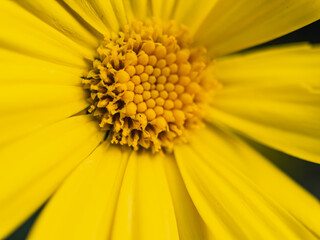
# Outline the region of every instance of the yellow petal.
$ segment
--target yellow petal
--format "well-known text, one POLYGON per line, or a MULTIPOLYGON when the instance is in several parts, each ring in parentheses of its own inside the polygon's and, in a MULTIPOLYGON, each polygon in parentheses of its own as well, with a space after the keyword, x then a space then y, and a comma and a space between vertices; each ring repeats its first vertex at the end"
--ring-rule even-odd
POLYGON ((150 17, 151 15, 157 19, 166 20, 172 20, 173 10, 174 12, 176 1, 174 0, 169 0, 165 1, 159 0, 153 0, 149 1, 141 1, 138 5, 133 2, 136 6, 136 8, 140 8, 138 7, 145 3, 143 2, 147 2, 147 4, 149 4, 148 8, 143 9, 146 11, 147 10, 144 15, 143 14, 141 18, 143 21, 143 17, 149 16, 150 17))
POLYGON ((224 85, 237 85, 237 87, 250 88, 255 88, 257 84, 265 86, 274 86, 275 83, 281 85, 291 83, 309 83, 316 87, 319 82, 320 70, 318 66, 320 63, 320 50, 319 46, 313 46, 307 43, 292 44, 273 46, 258 50, 253 50, 248 53, 236 54, 217 59, 214 64, 213 69, 215 77, 219 79, 224 85))
POLYGON ((89 106, 86 100, 86 94, 81 87, 52 85, 46 84, 47 85, 24 84, 16 85, 9 84, 7 85, 0 85, 0 109, 1 113, 0 120, 0 129, 1 133, 0 138, 0 143, 11 141, 18 137, 32 132, 51 123, 61 120, 79 112, 89 106))
POLYGON ((0 27, 0 47, 3 48, 12 50, 50 61, 83 68, 83 67, 87 67, 83 57, 92 58, 94 51, 82 47, 60 32, 50 26, 22 8, 14 3, 13 1, 5 1, 1 4, 0 27))
POLYGON ((74 101, 63 104, 49 108, 44 107, 39 109, 33 109, 18 111, 12 113, 4 114, 0 116, 0 129, 1 133, 0 138, 0 146, 9 142, 13 141, 18 138, 31 133, 49 125, 58 121, 62 120, 75 114, 79 112, 84 109, 87 105, 86 101, 81 100, 79 101, 74 101))
POLYGON ((66 85, 81 86, 81 78, 84 73, 84 69, 76 67, 67 66, 46 61, 8 50, 0 49, 0 62, 1 66, 0 83, 5 85, 10 84, 47 84, 66 85))
POLYGON ((320 62, 320 51, 311 49, 303 50, 299 48, 292 51, 274 51, 268 54, 251 54, 241 57, 229 58, 216 65, 216 76, 224 86, 215 96, 210 114, 211 121, 225 124, 237 130, 262 143, 279 150, 303 159, 320 163, 320 94, 319 90, 320 84, 319 80, 320 72, 319 66, 320 62))
POLYGON ((96 48, 98 44, 97 39, 81 24, 60 4, 56 1, 52 1, 46 2, 39 0, 21 0, 16 2, 17 3, 43 21, 53 27, 67 36, 77 43, 81 45, 90 49, 90 50, 96 48))
POLYGON ((28 239, 32 240, 41 239, 53 240, 60 239, 75 239, 80 240, 97 239, 108 239, 112 228, 112 222, 115 208, 123 176, 130 151, 126 151, 122 152, 118 146, 109 146, 109 142, 105 142, 98 147, 64 182, 43 210, 34 227, 28 239))
POLYGON ((85 91, 81 88, 83 87, 71 86, 52 85, 46 84, 47 85, 35 84, 21 84, 17 85, 0 85, 0 92, 1 90, 0 99, 0 106, 2 113, 7 113, 24 110, 25 109, 34 109, 47 107, 48 108, 53 107, 70 102, 77 100, 85 100, 86 96, 85 91))
POLYGON ((136 0, 134 1, 129 1, 131 2, 131 6, 133 13, 133 14, 136 19, 143 20, 147 19, 151 14, 151 5, 150 7, 151 1, 145 0, 136 0))
MULTIPOLYGON (((208 127, 198 132, 191 140, 190 144, 196 152, 205 154, 212 157, 208 159, 207 163, 211 165, 217 165, 221 161, 230 164, 235 168, 243 173, 257 185, 260 191, 274 200, 291 215, 317 236, 320 236, 320 229, 319 225, 320 215, 320 206, 319 201, 314 198, 310 194, 277 168, 255 151, 242 140, 230 134, 223 133, 211 127, 208 127)), ((292 228, 292 231, 306 231, 300 226, 292 228)), ((310 239, 305 236, 300 239, 310 239)))
POLYGON ((205 45, 208 49, 210 55, 214 57, 223 55, 243 49, 268 41, 286 34, 313 22, 320 18, 320 2, 317 0, 307 0, 303 1, 289 0, 268 0, 252 1, 225 0, 217 2, 202 24, 194 35, 196 39, 196 43, 205 45))
POLYGON ((130 2, 129 0, 123 1, 114 0, 110 0, 111 3, 116 16, 119 22, 120 26, 120 28, 124 26, 126 24, 130 23, 133 18, 133 14, 130 2))
POLYGON ((141 240, 148 239, 178 239, 178 231, 176 223, 175 215, 169 188, 164 169, 160 158, 148 153, 141 153, 133 152, 129 160, 121 188, 115 215, 113 229, 111 239, 137 239, 141 240))
POLYGON ((163 1, 159 0, 153 0, 151 1, 152 9, 152 14, 153 16, 158 18, 161 17, 162 13, 162 9, 165 4, 163 4, 163 1))
POLYGON ((176 2, 175 0, 168 0, 164 2, 165 1, 157 0, 158 1, 163 2, 162 7, 162 12, 161 16, 162 16, 161 18, 165 20, 171 20, 173 15, 173 12, 176 2))
POLYGON ((217 149, 225 147, 225 146, 201 135, 198 139, 192 138, 194 140, 190 145, 192 146, 184 145, 178 146, 175 150, 175 155, 184 181, 191 197, 200 214, 216 239, 316 239, 312 232, 310 231, 277 202, 272 199, 266 194, 250 179, 231 162, 233 161, 221 154, 221 149, 216 154, 213 147, 214 145, 217 149))
POLYGON ((0 150, 0 160, 1 164, 0 175, 1 192, 0 193, 0 239, 6 235, 22 222, 48 198, 59 185, 64 178, 96 147, 103 138, 104 134, 98 131, 96 122, 92 120, 89 116, 76 116, 52 125, 20 140, 4 146, 0 150))
POLYGON ((84 19, 89 24, 103 35, 107 34, 111 30, 118 31, 119 27, 119 24, 114 11, 111 4, 111 0, 95 0, 91 1, 83 0, 63 0, 67 5, 84 19))
POLYGON ((209 239, 207 229, 205 225, 193 203, 187 191, 184 183, 176 163, 176 161, 173 157, 169 156, 162 159, 166 173, 167 179, 171 194, 174 207, 179 235, 180 239, 186 240, 203 239, 209 239))
POLYGON ((211 12, 218 1, 219 0, 209 0, 211 1, 203 0, 185 0, 183 1, 177 1, 176 5, 174 8, 173 15, 173 19, 188 26, 188 30, 190 31, 190 34, 194 35, 203 22, 208 16, 211 12))

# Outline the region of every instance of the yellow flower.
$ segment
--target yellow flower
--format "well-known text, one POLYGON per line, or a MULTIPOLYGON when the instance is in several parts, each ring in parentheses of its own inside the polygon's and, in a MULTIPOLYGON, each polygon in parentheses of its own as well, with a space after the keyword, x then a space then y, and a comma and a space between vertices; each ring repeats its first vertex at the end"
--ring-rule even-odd
POLYGON ((93 0, 60 0, 54 1, 28 0, 10 1, 6 0, 1 2, 0 29, 0 59, 1 63, 0 94, 1 125, 0 148, 0 239, 5 238, 47 200, 46 204, 29 235, 29 239, 220 239, 320 239, 320 206, 317 200, 275 167, 247 143, 247 138, 299 158, 320 164, 320 67, 320 49, 306 43, 233 54, 238 51, 271 40, 320 19, 320 2, 316 0, 261 0, 257 1, 241 0, 137 1, 93 0))

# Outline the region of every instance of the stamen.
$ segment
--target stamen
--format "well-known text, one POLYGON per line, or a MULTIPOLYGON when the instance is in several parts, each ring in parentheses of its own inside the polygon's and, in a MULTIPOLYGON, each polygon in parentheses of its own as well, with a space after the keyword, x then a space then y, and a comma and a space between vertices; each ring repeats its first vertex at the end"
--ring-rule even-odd
POLYGON ((191 42, 187 35, 186 30, 182 27, 177 27, 174 23, 164 26, 154 21, 145 22, 134 22, 129 26, 125 26, 124 31, 116 35, 107 36, 98 49, 98 59, 94 60, 92 68, 83 80, 84 87, 90 90, 91 105, 88 111, 94 115, 100 122, 99 126, 111 132, 111 143, 132 146, 136 151, 141 147, 157 152, 164 150, 171 151, 175 142, 186 140, 187 131, 200 125, 205 114, 205 109, 209 101, 209 93, 213 88, 214 82, 210 81, 206 72, 207 61, 204 56, 205 49, 191 47, 191 42))

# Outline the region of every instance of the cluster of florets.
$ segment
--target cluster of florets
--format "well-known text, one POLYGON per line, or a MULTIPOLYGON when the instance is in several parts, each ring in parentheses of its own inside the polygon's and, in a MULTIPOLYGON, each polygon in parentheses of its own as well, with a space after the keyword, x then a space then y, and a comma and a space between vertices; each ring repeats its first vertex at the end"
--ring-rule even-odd
POLYGON ((100 126, 105 129, 110 130, 111 142, 131 146, 136 150, 140 146, 146 149, 150 148, 155 152, 165 149, 171 150, 174 142, 179 139, 184 139, 185 131, 200 124, 203 116, 203 109, 207 101, 207 90, 210 84, 204 73, 206 66, 203 56, 203 49, 196 49, 190 48, 190 42, 184 29, 170 24, 164 27, 153 22, 147 23, 135 22, 130 26, 126 26, 122 33, 106 37, 98 49, 99 56, 93 63, 93 68, 82 81, 90 91, 91 103, 89 111, 100 120, 100 126))

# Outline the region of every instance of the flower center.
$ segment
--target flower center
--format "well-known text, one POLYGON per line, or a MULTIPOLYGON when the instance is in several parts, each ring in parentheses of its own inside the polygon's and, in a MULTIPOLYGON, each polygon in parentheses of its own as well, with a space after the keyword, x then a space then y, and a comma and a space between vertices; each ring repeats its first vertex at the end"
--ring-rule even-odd
POLYGON ((203 55, 205 48, 192 48, 185 28, 179 27, 172 23, 164 26, 154 21, 143 23, 138 21, 124 27, 124 31, 106 36, 98 49, 98 58, 93 61, 93 66, 83 81, 84 87, 90 90, 91 105, 88 111, 94 115, 100 122, 100 127, 110 131, 112 143, 131 146, 136 150, 142 147, 157 152, 162 150, 171 151, 174 143, 181 140, 185 141, 186 131, 200 125, 205 112, 204 108, 208 103, 208 95, 211 84, 205 74, 206 60, 203 55))

